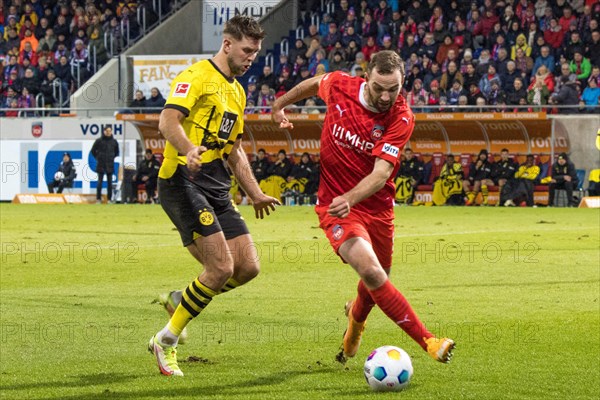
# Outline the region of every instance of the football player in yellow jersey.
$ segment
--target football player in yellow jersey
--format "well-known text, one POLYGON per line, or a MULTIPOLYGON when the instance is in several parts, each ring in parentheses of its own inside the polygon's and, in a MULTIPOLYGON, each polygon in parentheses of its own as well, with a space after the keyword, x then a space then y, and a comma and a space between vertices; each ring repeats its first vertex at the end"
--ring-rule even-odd
POLYGON ((243 219, 231 201, 229 193, 231 182, 225 164, 230 168, 240 185, 252 201, 258 219, 274 210, 279 201, 262 193, 254 177, 241 143, 246 95, 242 86, 234 79, 247 71, 259 53, 265 33, 259 23, 250 17, 235 16, 225 24, 221 49, 212 59, 200 61, 178 75, 172 83, 170 93, 159 119, 159 129, 167 140, 162 167, 159 172, 158 188, 161 205, 180 233, 183 244, 204 269, 198 277, 173 300, 170 294, 163 304, 171 307, 172 316, 167 325, 150 340, 149 350, 155 355, 161 374, 177 376, 183 375, 177 363, 176 350, 179 338, 186 325, 204 309, 217 294, 228 291, 253 279, 259 273, 259 264, 255 246, 243 219))

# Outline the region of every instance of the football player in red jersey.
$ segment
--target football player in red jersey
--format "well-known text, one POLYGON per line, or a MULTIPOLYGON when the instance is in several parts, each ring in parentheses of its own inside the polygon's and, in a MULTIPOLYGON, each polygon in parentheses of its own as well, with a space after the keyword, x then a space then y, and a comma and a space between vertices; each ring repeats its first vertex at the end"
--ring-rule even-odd
POLYGON ((272 120, 282 128, 293 129, 293 124, 285 117, 284 108, 301 100, 317 95, 325 101, 327 109, 321 137, 321 176, 316 209, 320 222, 333 248, 343 261, 351 265, 360 276, 357 298, 346 304, 348 323, 338 361, 345 363, 348 358, 356 355, 368 315, 375 304, 436 360, 445 363, 451 359, 454 342, 447 338, 439 339, 426 329, 403 295, 393 286, 388 277, 391 268, 394 235, 393 212, 395 189, 392 181, 399 167, 401 151, 414 130, 414 116, 400 92, 404 79, 404 65, 398 54, 392 51, 380 51, 372 57, 364 79, 337 72, 322 75, 303 81, 273 103, 272 120))

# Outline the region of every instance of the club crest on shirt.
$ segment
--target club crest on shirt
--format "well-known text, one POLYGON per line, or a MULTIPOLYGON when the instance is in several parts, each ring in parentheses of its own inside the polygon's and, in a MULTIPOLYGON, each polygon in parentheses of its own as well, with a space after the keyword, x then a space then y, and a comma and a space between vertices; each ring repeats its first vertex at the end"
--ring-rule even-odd
POLYGON ((337 224, 332 228, 333 238, 336 240, 340 240, 342 237, 344 233, 344 230, 342 226, 338 224, 337 224))
POLYGON ((173 92, 172 97, 179 97, 186 98, 188 94, 191 87, 191 83, 177 83, 177 84, 173 92))
POLYGON ((208 226, 213 224, 214 220, 214 218, 211 212, 205 210, 200 213, 199 219, 201 224, 205 226, 208 226))
POLYGON ((372 140, 377 141, 381 139, 383 137, 385 128, 383 126, 379 125, 374 125, 374 126, 371 132, 371 136, 372 140))

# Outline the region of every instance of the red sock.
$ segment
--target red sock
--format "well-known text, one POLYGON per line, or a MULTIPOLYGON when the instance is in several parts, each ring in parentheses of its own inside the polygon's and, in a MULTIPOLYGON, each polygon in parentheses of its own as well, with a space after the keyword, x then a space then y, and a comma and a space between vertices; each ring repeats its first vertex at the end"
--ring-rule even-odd
POLYGON ((388 279, 381 287, 370 291, 372 298, 385 314, 398 325, 414 340, 426 351, 427 346, 424 340, 434 336, 433 334, 428 331, 424 325, 419 319, 404 296, 400 293, 388 279))
POLYGON ((362 280, 359 280, 358 287, 358 294, 355 300, 351 311, 353 316, 354 320, 358 322, 362 322, 366 320, 368 315, 372 309, 376 304, 367 288, 364 284, 362 280))

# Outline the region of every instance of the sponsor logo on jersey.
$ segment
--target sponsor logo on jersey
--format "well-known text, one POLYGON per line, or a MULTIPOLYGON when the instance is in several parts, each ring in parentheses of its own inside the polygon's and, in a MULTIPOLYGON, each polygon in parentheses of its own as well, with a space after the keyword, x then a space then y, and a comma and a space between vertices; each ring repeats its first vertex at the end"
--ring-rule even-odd
POLYGON ((336 104, 336 108, 338 111, 340 115, 340 117, 342 117, 344 112, 348 110, 346 109, 342 109, 340 105, 338 104, 336 104))
POLYGON ((380 125, 375 125, 372 130, 371 132, 371 136, 372 140, 377 141, 381 139, 383 137, 384 133, 384 127, 380 125))
POLYGON ((342 226, 338 224, 334 226, 332 230, 333 236, 333 237, 336 241, 341 239, 344 233, 344 230, 342 226))
POLYGON ((382 152, 392 156, 394 157, 398 157, 399 153, 399 148, 388 143, 385 143, 382 149, 382 152))
POLYGON ((374 143, 367 140, 362 139, 358 134, 353 134, 352 132, 337 124, 334 124, 332 131, 334 138, 339 139, 335 142, 339 145, 346 147, 353 148, 357 150, 365 152, 370 153, 374 147, 374 143))
POLYGON ((172 97, 179 97, 186 98, 188 94, 191 87, 191 83, 177 83, 177 84, 174 90, 172 97))

